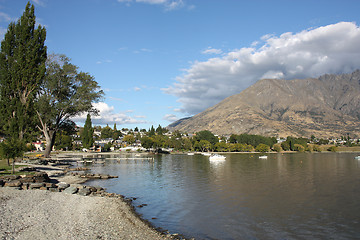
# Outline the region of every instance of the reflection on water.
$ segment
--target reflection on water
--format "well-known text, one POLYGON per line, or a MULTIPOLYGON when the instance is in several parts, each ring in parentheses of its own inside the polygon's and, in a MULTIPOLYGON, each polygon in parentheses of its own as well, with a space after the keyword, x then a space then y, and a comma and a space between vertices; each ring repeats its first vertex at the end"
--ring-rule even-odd
POLYGON ((104 166, 93 166, 92 172, 119 175, 118 179, 92 181, 87 184, 105 187, 110 192, 115 192, 130 197, 136 197, 135 206, 146 203, 146 207, 138 208, 138 212, 156 226, 191 237, 201 239, 360 239, 360 161, 354 159, 355 154, 319 153, 315 154, 272 154, 266 159, 259 159, 257 154, 228 154, 225 162, 211 163, 206 156, 170 155, 155 156, 155 161, 133 160, 108 160, 104 166))

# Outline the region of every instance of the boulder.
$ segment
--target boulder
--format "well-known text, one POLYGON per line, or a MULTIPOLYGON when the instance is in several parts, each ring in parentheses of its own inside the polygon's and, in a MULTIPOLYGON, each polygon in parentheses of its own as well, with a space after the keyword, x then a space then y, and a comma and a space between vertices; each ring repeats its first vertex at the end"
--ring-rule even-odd
POLYGON ((56 187, 51 187, 47 189, 50 191, 53 192, 59 192, 59 189, 56 187))
POLYGON ((70 185, 66 183, 61 182, 57 184, 58 187, 60 191, 65 189, 69 187, 70 185))
POLYGON ((8 182, 7 182, 3 185, 6 187, 21 187, 22 183, 18 180, 13 180, 8 182))
POLYGON ((41 183, 43 182, 39 183, 30 183, 29 185, 29 189, 40 189, 40 188, 45 186, 45 183, 41 183))
POLYGON ((40 172, 36 172, 33 177, 36 183, 37 182, 49 182, 50 180, 50 179, 47 174, 48 173, 40 172))
POLYGON ((84 196, 86 196, 90 194, 91 192, 89 188, 82 188, 84 189, 79 189, 78 194, 84 196))
POLYGON ((73 186, 70 186, 63 191, 65 193, 72 194, 76 194, 74 193, 78 192, 78 188, 73 186))

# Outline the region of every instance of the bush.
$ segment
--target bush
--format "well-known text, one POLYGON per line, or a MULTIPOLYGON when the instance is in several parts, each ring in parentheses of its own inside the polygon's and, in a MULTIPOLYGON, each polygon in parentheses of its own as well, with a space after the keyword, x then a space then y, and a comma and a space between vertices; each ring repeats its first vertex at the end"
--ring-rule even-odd
POLYGON ((336 146, 332 146, 327 149, 327 150, 332 152, 336 152, 337 151, 337 147, 336 146))
POLYGON ((260 152, 268 152, 270 151, 270 147, 268 145, 264 144, 260 143, 262 144, 260 144, 256 147, 255 151, 260 152))
POLYGON ((277 152, 281 152, 283 150, 281 146, 281 144, 276 144, 273 146, 273 150, 277 152))
POLYGON ((304 146, 303 146, 299 144, 294 144, 294 150, 300 152, 304 152, 305 150, 304 146))
POLYGON ((320 152, 321 152, 321 149, 319 145, 313 145, 313 151, 320 152))

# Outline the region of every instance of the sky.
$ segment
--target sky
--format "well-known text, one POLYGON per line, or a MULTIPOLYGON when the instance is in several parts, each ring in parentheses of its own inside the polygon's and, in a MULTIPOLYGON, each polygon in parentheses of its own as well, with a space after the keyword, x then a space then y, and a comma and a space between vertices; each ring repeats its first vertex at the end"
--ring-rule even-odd
MULTIPOLYGON (((246 0, 63 0, 33 0, 37 23, 45 27, 47 31, 46 45, 49 53, 65 54, 81 71, 90 73, 100 85, 105 94, 104 98, 94 105, 100 112, 99 116, 92 116, 93 125, 113 126, 115 122, 118 128, 147 128, 160 125, 164 127, 179 119, 197 114, 218 103, 227 97, 239 93, 260 79, 269 78, 287 79, 317 77, 326 73, 348 73, 360 68, 360 0, 246 0)), ((16 21, 22 14, 28 1, 22 0, 0 0, 0 40, 4 37, 10 22, 16 21)), ((82 126, 86 118, 86 113, 74 119, 78 125, 82 126)))

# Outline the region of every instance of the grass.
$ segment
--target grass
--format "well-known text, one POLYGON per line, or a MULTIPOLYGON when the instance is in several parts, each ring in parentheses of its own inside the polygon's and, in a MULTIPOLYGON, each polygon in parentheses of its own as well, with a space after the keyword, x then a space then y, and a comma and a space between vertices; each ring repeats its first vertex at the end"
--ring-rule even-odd
MULTIPOLYGON (((0 159, 0 170, 3 170, 1 171, 0 172, 0 176, 3 175, 7 175, 12 174, 12 162, 10 159, 10 166, 8 166, 7 161, 6 159, 0 159)), ((16 169, 20 167, 24 167, 26 165, 15 165, 15 172, 14 174, 16 175, 31 174, 31 172, 22 172, 16 171, 16 169)))

